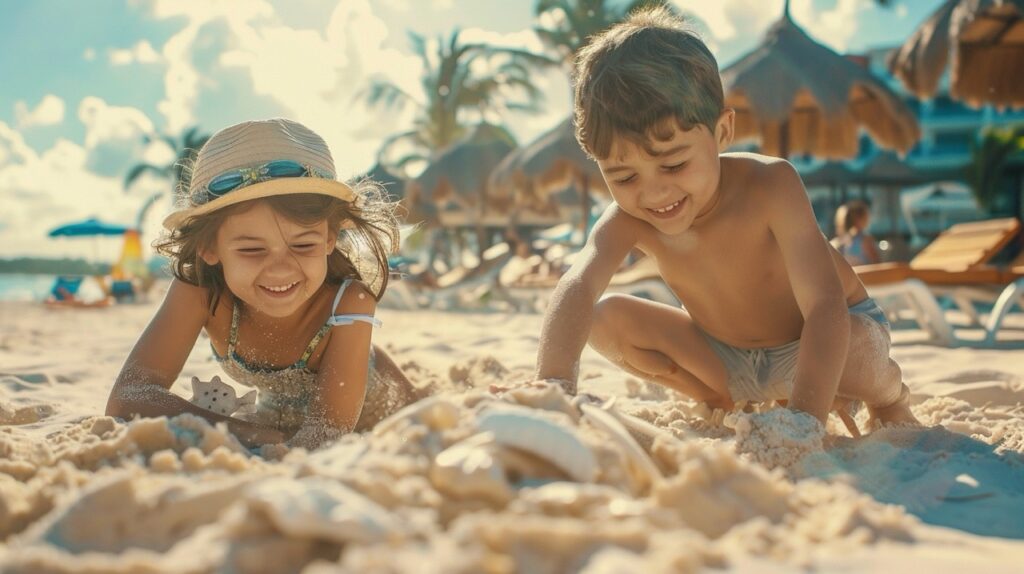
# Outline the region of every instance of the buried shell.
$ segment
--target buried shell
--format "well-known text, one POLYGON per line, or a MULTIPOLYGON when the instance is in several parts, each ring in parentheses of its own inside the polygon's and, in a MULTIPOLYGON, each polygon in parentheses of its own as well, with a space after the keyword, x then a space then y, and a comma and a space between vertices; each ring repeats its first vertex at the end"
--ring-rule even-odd
POLYGON ((375 502, 338 482, 318 477, 308 477, 303 479, 271 478, 252 485, 246 493, 246 498, 251 506, 262 511, 279 530, 288 536, 315 538, 340 543, 350 542, 367 543, 380 542, 404 530, 402 523, 390 513, 375 502))
POLYGON ((660 471, 647 454, 614 415, 593 405, 583 404, 581 408, 585 418, 608 435, 620 448, 625 456, 625 463, 635 493, 641 493, 646 491, 664 478, 660 471))
POLYGON ((522 450, 549 462, 577 482, 592 482, 596 478, 598 471, 597 461, 593 453, 569 424, 560 424, 551 420, 551 414, 544 416, 523 408, 503 408, 491 410, 478 417, 478 425, 479 430, 491 433, 498 444, 522 450))
POLYGON ((482 497, 499 504, 505 504, 513 498, 513 492, 506 478, 506 469, 498 451, 501 447, 493 442, 493 436, 489 433, 480 433, 453 445, 437 455, 430 470, 430 480, 438 489, 461 498, 471 498, 482 497))

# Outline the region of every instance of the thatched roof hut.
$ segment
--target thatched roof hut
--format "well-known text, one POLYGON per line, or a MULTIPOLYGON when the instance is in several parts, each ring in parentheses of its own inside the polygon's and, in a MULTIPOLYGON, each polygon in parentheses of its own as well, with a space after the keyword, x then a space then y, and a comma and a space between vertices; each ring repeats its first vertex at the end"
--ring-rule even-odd
POLYGON ((924 21, 900 48, 891 54, 888 63, 893 74, 918 98, 926 99, 935 95, 946 67, 950 63, 950 96, 976 106, 988 103, 1002 107, 1024 107, 1024 81, 1020 78, 1024 72, 1024 0, 947 0, 924 21))
POLYGON ((412 206, 420 203, 433 206, 438 213, 462 211, 479 216, 484 210, 487 178, 493 169, 515 146, 514 138, 503 128, 485 123, 476 126, 469 136, 438 154, 418 177, 408 183, 406 190, 406 199, 412 206))
POLYGON ((880 147, 908 152, 921 136, 915 115, 899 96, 866 69, 813 40, 791 20, 787 3, 783 16, 768 32, 759 47, 722 71, 727 106, 736 109, 736 139, 760 139, 763 153, 782 156, 803 153, 830 159, 852 158, 858 152, 858 130, 863 127, 880 147))
POLYGON ((587 192, 607 193, 608 191, 597 163, 586 155, 576 140, 571 117, 564 120, 529 144, 517 149, 504 158, 492 173, 489 182, 488 201, 497 208, 506 205, 513 205, 527 209, 542 210, 549 202, 551 194, 573 187, 579 192, 584 185, 587 192))

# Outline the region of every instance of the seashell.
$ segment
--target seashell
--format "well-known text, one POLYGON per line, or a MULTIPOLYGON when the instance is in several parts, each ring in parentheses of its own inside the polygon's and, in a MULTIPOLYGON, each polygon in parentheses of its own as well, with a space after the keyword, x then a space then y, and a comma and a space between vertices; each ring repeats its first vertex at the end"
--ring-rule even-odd
POLYGON ((375 502, 338 482, 318 477, 307 477, 302 479, 272 478, 255 483, 246 491, 246 498, 251 506, 265 513, 274 526, 287 536, 322 539, 341 544, 348 542, 371 543, 385 541, 390 535, 403 531, 403 523, 375 502))
POLYGON ((230 416, 237 412, 250 414, 255 411, 255 406, 257 395, 256 389, 238 398, 234 387, 222 381, 219 376, 215 376, 209 381, 202 381, 197 377, 191 377, 191 386, 193 394, 189 401, 201 408, 219 414, 230 416))
POLYGON ((617 418, 609 412, 590 404, 580 405, 585 418, 612 438, 623 452, 626 458, 625 462, 635 493, 642 493, 664 478, 660 471, 650 458, 646 451, 641 447, 617 418))
POLYGON ((457 443, 438 454, 430 471, 430 478, 435 487, 442 491, 460 498, 472 498, 481 497, 502 505, 507 504, 513 497, 513 492, 506 478, 506 469, 496 450, 493 434, 488 433, 480 433, 457 443))
POLYGON ((413 424, 423 424, 427 426, 433 431, 447 430, 456 426, 459 420, 460 410, 456 404, 443 397, 435 396, 418 401, 407 406, 382 420, 374 426, 373 435, 381 436, 399 428, 401 421, 409 421, 413 424))
POLYGON ((569 423, 560 424, 551 420, 551 414, 543 416, 524 408, 504 407, 486 412, 479 417, 477 426, 480 430, 492 433, 495 441, 499 444, 525 451, 547 461, 565 473, 573 480, 579 482, 592 482, 597 476, 597 459, 569 423))

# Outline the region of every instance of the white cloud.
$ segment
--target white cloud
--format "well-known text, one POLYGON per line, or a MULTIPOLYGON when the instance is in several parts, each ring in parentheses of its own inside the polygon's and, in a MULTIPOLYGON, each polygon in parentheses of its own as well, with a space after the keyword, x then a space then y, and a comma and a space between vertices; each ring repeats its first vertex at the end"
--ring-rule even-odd
POLYGON ((22 134, 0 120, 0 167, 11 165, 22 165, 28 162, 35 157, 35 153, 25 142, 22 134))
POLYGON ((198 95, 200 80, 193 61, 197 38, 202 27, 210 22, 219 21, 226 23, 232 31, 243 30, 250 25, 250 21, 269 18, 274 12, 270 4, 262 0, 212 0, 201 2, 181 2, 174 0, 156 0, 152 5, 152 13, 158 19, 185 17, 188 22, 184 28, 169 39, 161 50, 163 59, 168 63, 165 79, 165 99, 157 104, 157 110, 166 118, 167 131, 175 134, 194 124, 196 99, 198 95))
POLYGON ((135 108, 108 105, 104 100, 91 96, 83 99, 78 109, 78 116, 86 129, 84 148, 86 154, 85 165, 102 175, 122 177, 129 167, 140 159, 146 147, 143 136, 154 133, 153 123, 143 112, 135 108))
POLYGON ((96 50, 90 47, 85 49, 82 56, 85 61, 94 61, 96 57, 96 50))
POLYGON ((23 101, 15 102, 15 115, 19 129, 35 126, 46 126, 59 124, 63 121, 65 112, 65 104, 63 99, 52 94, 46 94, 35 108, 29 109, 27 104, 23 101))
POLYGON ((222 19, 234 24, 243 24, 255 19, 270 17, 273 13, 273 8, 269 3, 263 0, 206 0, 202 2, 182 2, 178 0, 156 0, 153 4, 153 15, 160 19, 182 16, 188 18, 190 25, 200 25, 213 20, 222 19))
POLYGON ((135 63, 146 64, 155 63, 160 60, 160 55, 156 52, 151 44, 146 40, 139 40, 132 48, 126 49, 114 49, 109 51, 109 60, 112 65, 119 66, 135 63))
MULTIPOLYGON (((144 196, 129 195, 122 191, 120 177, 104 177, 93 172, 87 165, 89 153, 84 147, 65 139, 58 139, 51 148, 39 154, 24 145, 18 132, 0 121, 0 199, 5 207, 0 212, 0 256, 6 257, 26 255, 92 257, 96 242, 89 240, 60 240, 47 238, 47 232, 58 225, 94 215, 111 222, 131 224, 144 196)), ((116 255, 116 245, 112 245, 113 252, 102 251, 100 255, 111 257, 116 255)))
MULTIPOLYGON (((737 40, 737 34, 742 30, 744 34, 760 40, 769 27, 782 17, 784 0, 723 0, 719 2, 693 2, 675 0, 675 4, 681 11, 693 14, 701 19, 706 25, 706 34, 715 42, 709 41, 709 45, 716 43, 721 44, 737 40)), ((872 7, 874 0, 835 0, 832 9, 815 8, 814 0, 792 0, 790 10, 792 19, 814 39, 840 53, 846 50, 858 31, 857 13, 872 7)))
MULTIPOLYGON (((421 0, 376 0, 382 5, 394 12, 406 12, 417 6, 421 0)), ((436 12, 450 10, 454 7, 454 0, 430 0, 430 7, 429 9, 436 12)))
POLYGON ((846 51, 850 42, 858 32, 858 13, 867 9, 873 5, 873 0, 837 0, 831 10, 816 10, 811 0, 796 0, 791 9, 794 18, 813 39, 828 46, 837 52, 842 53, 846 51))
POLYGON ((169 65, 165 81, 166 97, 157 107, 168 121, 168 131, 177 132, 194 122, 195 112, 206 91, 224 90, 239 73, 250 82, 255 95, 270 98, 287 115, 310 126, 329 142, 342 175, 369 168, 380 139, 409 123, 403 113, 378 118, 353 99, 371 75, 382 74, 412 93, 419 89, 420 62, 414 55, 384 46, 390 31, 366 0, 339 2, 323 30, 298 30, 283 26, 266 3, 191 5, 157 2, 155 13, 160 17, 186 15, 191 21, 161 49, 169 65), (220 51, 212 50, 210 36, 216 36, 220 51))

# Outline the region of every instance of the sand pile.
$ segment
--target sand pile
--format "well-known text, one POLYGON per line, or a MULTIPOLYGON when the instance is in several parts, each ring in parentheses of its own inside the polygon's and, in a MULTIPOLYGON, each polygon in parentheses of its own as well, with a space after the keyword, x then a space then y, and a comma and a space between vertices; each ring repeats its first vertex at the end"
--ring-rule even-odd
MULTIPOLYGON (((381 423, 372 434, 347 437, 316 452, 270 448, 251 453, 225 432, 192 415, 120 423, 108 417, 90 417, 40 443, 6 425, 0 435, 0 531, 9 545, 5 572, 208 572, 225 565, 238 571, 390 571, 412 571, 425 564, 444 572, 692 570, 765 560, 800 566, 822 551, 850 552, 883 542, 913 544, 920 521, 900 508, 880 503, 843 481, 789 480, 783 471, 816 456, 813 473, 824 475, 843 465, 856 466, 858 456, 877 459, 879 450, 908 439, 901 433, 877 434, 862 446, 823 451, 820 430, 786 411, 735 415, 733 440, 716 441, 698 436, 701 431, 643 433, 645 423, 612 404, 605 408, 569 397, 554 385, 517 389, 498 397, 482 391, 453 392, 425 399, 381 423)), ((495 371, 492 360, 479 361, 480 373, 495 371)), ((948 431, 911 431, 921 437, 948 431)))

